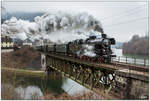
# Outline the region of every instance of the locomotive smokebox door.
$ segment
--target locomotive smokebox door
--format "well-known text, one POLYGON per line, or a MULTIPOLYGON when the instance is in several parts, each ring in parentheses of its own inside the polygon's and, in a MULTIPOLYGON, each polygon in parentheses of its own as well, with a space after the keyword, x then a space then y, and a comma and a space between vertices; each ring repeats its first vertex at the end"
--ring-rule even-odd
POLYGON ((45 71, 46 69, 46 55, 43 53, 41 53, 41 66, 42 68, 40 69, 45 71))

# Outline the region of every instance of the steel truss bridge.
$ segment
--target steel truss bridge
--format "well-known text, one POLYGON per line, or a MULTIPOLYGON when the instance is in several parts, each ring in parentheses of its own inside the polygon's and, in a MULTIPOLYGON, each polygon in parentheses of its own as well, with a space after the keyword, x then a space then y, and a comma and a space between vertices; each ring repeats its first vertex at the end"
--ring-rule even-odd
POLYGON ((63 55, 51 53, 41 52, 41 61, 42 69, 46 71, 48 75, 49 74, 55 71, 59 72, 65 76, 70 78, 73 80, 97 93, 101 94, 104 98, 105 99, 115 99, 122 96, 120 93, 122 91, 126 92, 125 93, 121 99, 131 99, 127 97, 131 95, 129 94, 132 89, 130 86, 131 86, 134 84, 135 80, 137 80, 141 82, 146 82, 147 85, 148 81, 149 75, 149 70, 147 66, 145 64, 144 66, 133 64, 124 63, 115 61, 110 64, 102 64, 90 62, 86 60, 82 60, 75 58, 63 55), (120 78, 122 79, 121 84, 117 83, 120 78))

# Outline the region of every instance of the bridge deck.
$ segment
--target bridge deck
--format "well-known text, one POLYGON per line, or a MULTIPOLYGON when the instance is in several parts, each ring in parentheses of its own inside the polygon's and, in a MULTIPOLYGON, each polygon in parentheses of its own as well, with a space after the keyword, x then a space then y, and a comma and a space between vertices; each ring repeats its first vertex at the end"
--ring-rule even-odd
POLYGON ((98 64, 100 63, 95 63, 84 60, 83 60, 76 58, 71 57, 58 54, 54 54, 46 53, 46 54, 55 58, 63 59, 64 60, 73 62, 81 64, 90 66, 96 69, 100 69, 100 68, 112 70, 116 71, 116 74, 121 75, 127 77, 131 77, 136 79, 145 80, 143 81, 148 81, 149 73, 149 68, 148 68, 141 66, 132 65, 123 63, 124 64, 117 62, 113 62, 109 64, 103 64, 105 63, 98 64))
POLYGON ((90 62, 76 58, 71 57, 58 54, 55 54, 45 53, 49 56, 53 56, 51 57, 58 58, 63 60, 70 61, 76 63, 77 63, 90 66, 96 69, 102 68, 107 69, 105 68, 112 70, 117 70, 117 68, 113 68, 115 67, 109 64, 102 64, 90 62))

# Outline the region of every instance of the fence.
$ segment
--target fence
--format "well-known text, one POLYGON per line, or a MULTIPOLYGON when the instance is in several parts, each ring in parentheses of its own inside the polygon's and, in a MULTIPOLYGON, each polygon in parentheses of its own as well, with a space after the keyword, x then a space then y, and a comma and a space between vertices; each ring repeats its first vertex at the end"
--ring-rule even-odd
POLYGON ((127 57, 119 56, 117 57, 112 59, 112 61, 125 63, 138 65, 149 66, 149 59, 144 59, 146 58, 142 59, 133 58, 129 57, 131 58, 127 57))

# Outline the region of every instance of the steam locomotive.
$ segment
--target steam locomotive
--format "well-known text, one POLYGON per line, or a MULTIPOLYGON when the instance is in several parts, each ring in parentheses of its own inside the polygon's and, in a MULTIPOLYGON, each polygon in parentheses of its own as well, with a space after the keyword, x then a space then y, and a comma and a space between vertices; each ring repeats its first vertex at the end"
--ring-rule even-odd
POLYGON ((36 46, 36 49, 40 51, 47 52, 55 54, 55 53, 63 55, 65 55, 73 57, 87 60, 100 63, 109 63, 111 62, 111 58, 116 56, 114 55, 113 54, 113 53, 111 49, 111 45, 115 45, 115 39, 113 38, 108 38, 106 34, 102 34, 101 37, 102 38, 98 38, 94 35, 93 35, 88 38, 84 40, 83 39, 79 39, 69 42, 65 44, 56 44, 50 45, 36 46))

